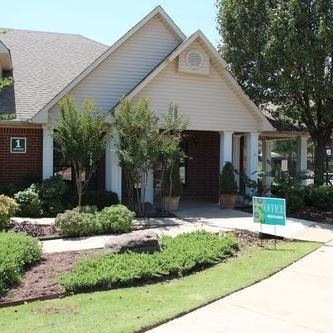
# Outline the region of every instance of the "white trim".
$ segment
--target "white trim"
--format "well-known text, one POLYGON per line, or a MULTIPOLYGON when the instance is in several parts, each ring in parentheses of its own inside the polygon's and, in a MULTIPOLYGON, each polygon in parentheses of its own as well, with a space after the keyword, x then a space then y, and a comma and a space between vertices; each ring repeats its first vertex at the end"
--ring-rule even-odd
POLYGON ((232 138, 233 132, 229 131, 223 131, 225 132, 220 132, 220 163, 219 168, 220 166, 220 172, 222 172, 224 165, 228 162, 232 162, 232 158, 233 142, 232 138))
MULTIPOLYGON (((249 108, 250 111, 252 111, 259 121, 259 126, 258 130, 275 131, 275 130, 266 118, 264 114, 260 110, 245 93, 234 78, 227 69, 227 64, 207 38, 202 32, 201 30, 197 30, 194 34, 190 36, 186 39, 163 61, 143 80, 125 97, 131 99, 134 97, 150 82, 170 63, 192 44, 196 39, 200 38, 212 55, 222 69, 223 75, 228 82, 230 82, 240 98, 244 99, 243 100, 249 108)), ((107 119, 111 116, 107 115, 107 119)))
POLYGON ((182 42, 186 37, 184 34, 163 9, 161 6, 158 6, 140 21, 124 35, 108 49, 98 58, 83 71, 73 80, 59 93, 44 106, 31 120, 33 122, 40 122, 44 123, 46 118, 44 114, 58 102, 62 98, 90 73, 124 43, 142 27, 154 17, 159 14, 176 34, 182 42))
POLYGON ((54 175, 53 174, 53 138, 51 135, 47 126, 43 126, 43 146, 42 167, 42 176, 43 180, 49 178, 54 175))

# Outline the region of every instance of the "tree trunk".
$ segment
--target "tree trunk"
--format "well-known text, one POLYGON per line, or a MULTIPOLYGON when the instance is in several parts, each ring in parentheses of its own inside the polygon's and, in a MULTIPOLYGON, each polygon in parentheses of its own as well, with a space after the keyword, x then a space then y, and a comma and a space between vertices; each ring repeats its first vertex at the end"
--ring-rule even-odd
POLYGON ((325 140, 317 140, 319 141, 314 143, 314 184, 317 185, 322 185, 324 182, 325 165, 326 157, 326 144, 325 140))

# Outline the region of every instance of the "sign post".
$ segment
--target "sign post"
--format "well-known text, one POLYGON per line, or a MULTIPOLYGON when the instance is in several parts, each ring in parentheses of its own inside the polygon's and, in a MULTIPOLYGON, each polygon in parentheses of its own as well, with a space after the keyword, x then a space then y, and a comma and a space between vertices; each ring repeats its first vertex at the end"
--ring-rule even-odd
MULTIPOLYGON (((276 236, 276 225, 286 225, 286 203, 285 199, 278 198, 260 197, 253 197, 253 221, 260 224, 260 231, 262 234, 262 225, 265 224, 274 226, 274 232, 275 238, 276 236)), ((275 250, 276 248, 276 238, 275 239, 275 250)))

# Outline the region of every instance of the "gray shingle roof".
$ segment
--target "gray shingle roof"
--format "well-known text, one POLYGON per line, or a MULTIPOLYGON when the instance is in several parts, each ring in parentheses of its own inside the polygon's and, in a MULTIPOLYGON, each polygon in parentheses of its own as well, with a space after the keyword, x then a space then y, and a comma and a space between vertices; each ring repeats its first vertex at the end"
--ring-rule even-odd
POLYGON ((15 82, 14 87, 7 89, 0 93, 0 113, 12 113, 16 112, 16 119, 21 120, 26 120, 33 117, 37 113, 54 97, 61 91, 77 76, 106 50, 107 46, 84 37, 80 35, 57 33, 44 32, 10 29, 5 29, 6 33, 0 35, 0 40, 10 49, 13 65, 13 75, 15 82))

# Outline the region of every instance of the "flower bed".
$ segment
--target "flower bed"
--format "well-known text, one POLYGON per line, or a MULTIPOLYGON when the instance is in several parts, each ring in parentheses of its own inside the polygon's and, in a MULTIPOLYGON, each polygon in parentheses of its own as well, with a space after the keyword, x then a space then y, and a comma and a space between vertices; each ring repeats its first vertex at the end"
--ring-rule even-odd
POLYGON ((67 291, 75 292, 98 289, 106 289, 116 287, 132 285, 136 283, 152 280, 164 277, 181 276, 194 270, 199 268, 218 263, 235 254, 238 248, 237 240, 231 235, 217 235, 202 231, 187 234, 183 234, 174 238, 167 236, 162 237, 162 243, 163 251, 151 254, 141 253, 107 254, 96 258, 83 260, 76 264, 71 272, 63 274, 60 278, 59 281, 67 291))

